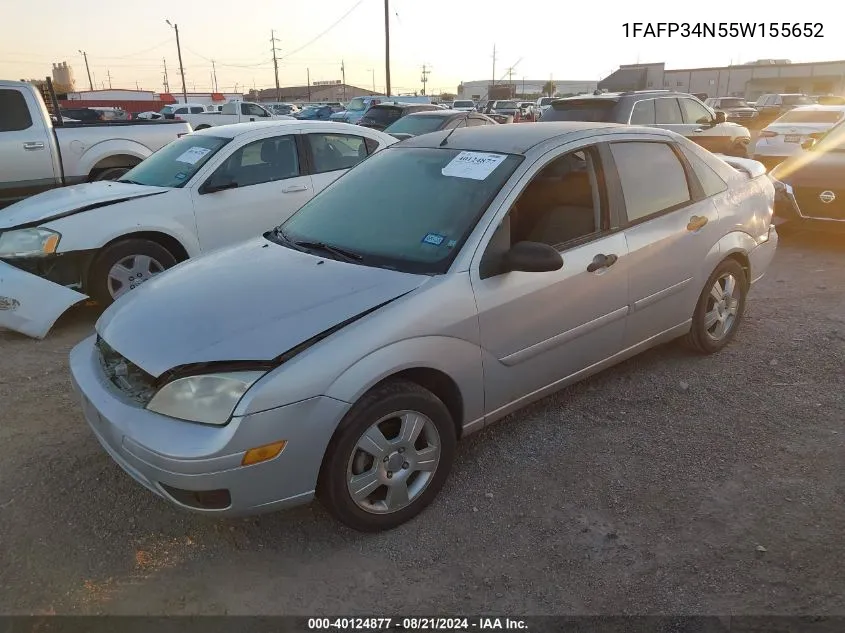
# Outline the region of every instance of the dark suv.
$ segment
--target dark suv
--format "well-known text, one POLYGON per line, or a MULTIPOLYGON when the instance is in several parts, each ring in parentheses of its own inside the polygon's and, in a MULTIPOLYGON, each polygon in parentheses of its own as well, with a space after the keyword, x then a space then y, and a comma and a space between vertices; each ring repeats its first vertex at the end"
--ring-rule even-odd
POLYGON ((437 110, 443 110, 439 106, 432 104, 412 104, 392 102, 390 103, 382 103, 372 106, 366 111, 358 124, 362 126, 382 131, 396 121, 408 114, 419 112, 437 110))
POLYGON ((677 132, 713 152, 747 158, 750 133, 745 127, 727 122, 724 112, 715 112, 691 94, 655 90, 651 91, 633 91, 618 93, 600 93, 554 100, 542 115, 539 121, 574 121, 607 122, 658 127, 677 132))

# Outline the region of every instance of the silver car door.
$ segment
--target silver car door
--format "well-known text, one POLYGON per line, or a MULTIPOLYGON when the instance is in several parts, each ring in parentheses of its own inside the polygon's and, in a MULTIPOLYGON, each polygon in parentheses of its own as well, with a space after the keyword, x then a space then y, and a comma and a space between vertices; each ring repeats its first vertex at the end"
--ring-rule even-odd
POLYGON ((701 279, 703 264, 709 251, 719 239, 718 214, 713 201, 703 193, 701 185, 680 148, 672 143, 652 141, 623 141, 608 144, 614 169, 608 168, 608 187, 616 190, 624 202, 619 224, 623 226, 629 252, 629 290, 631 306, 624 344, 626 348, 685 324, 690 319, 705 280, 701 279))
POLYGON ((485 381, 485 407, 488 414, 510 410, 521 400, 538 394, 576 373, 617 353, 622 345, 628 301, 628 260, 624 234, 611 230, 608 200, 604 187, 599 154, 595 146, 573 151, 554 150, 542 158, 526 173, 505 202, 506 213, 486 244, 482 243, 471 268, 471 278, 477 306, 485 381), (542 242, 553 246, 562 253, 563 268, 550 272, 501 272, 501 256, 517 241, 542 242))

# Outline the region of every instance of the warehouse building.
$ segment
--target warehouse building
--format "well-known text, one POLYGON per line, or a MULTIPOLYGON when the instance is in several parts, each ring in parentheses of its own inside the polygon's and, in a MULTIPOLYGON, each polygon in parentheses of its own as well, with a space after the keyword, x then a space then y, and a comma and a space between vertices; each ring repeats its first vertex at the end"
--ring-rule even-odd
POLYGON ((619 69, 598 83, 599 89, 614 91, 665 89, 698 94, 706 94, 710 97, 727 96, 738 96, 752 101, 766 93, 801 93, 810 95, 845 94, 845 60, 838 61, 803 63, 792 63, 788 60, 759 60, 750 63, 720 67, 666 70, 663 63, 621 65, 619 69))
POLYGON ((491 90, 494 86, 498 90, 507 87, 509 94, 516 96, 537 96, 544 95, 550 81, 554 86, 556 95, 569 95, 593 92, 597 86, 597 81, 565 80, 549 79, 535 80, 523 79, 508 81, 498 81, 494 84, 490 79, 462 82, 457 88, 457 99, 487 100, 491 90))

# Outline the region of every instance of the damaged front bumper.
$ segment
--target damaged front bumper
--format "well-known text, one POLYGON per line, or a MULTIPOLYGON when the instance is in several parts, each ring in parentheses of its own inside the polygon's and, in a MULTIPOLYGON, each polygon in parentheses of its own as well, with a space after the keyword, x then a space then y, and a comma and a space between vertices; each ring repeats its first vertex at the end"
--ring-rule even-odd
POLYGON ((44 338, 58 318, 70 307, 88 297, 72 289, 26 271, 0 260, 0 326, 36 338, 44 338))

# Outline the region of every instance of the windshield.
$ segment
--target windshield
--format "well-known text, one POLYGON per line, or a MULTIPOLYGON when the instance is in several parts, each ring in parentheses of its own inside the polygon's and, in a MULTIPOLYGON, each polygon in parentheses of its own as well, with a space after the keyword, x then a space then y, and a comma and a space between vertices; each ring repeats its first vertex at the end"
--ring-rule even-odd
POLYGON ((813 100, 806 96, 802 95, 783 95, 782 100, 783 105, 809 105, 813 104, 813 100))
POLYGON ((516 109, 519 107, 516 101, 497 101, 494 105, 494 109, 516 109))
POLYGON ((737 99, 722 99, 718 101, 719 107, 724 108, 729 108, 750 107, 748 103, 743 99, 735 98, 737 99))
POLYGON ((183 187, 203 165, 231 139, 189 134, 167 145, 127 172, 118 181, 151 186, 178 188, 183 187))
POLYGON ((453 108, 474 108, 474 102, 470 100, 457 100, 452 105, 453 108))
POLYGON ((348 105, 346 109, 349 111, 364 111, 368 105, 363 98, 359 97, 351 100, 348 105))
POLYGON ((833 124, 842 119, 843 111, 821 111, 817 110, 799 111, 792 110, 780 117, 776 122, 783 123, 833 124))
POLYGON ((365 118, 371 121, 386 124, 396 121, 402 117, 402 108, 398 107, 380 107, 376 106, 369 109, 365 114, 365 118))
POLYGON ((165 106, 158 112, 161 114, 171 114, 175 111, 175 107, 173 106, 165 106))
POLYGON ((613 112, 616 102, 609 99, 598 99, 566 100, 568 101, 558 100, 542 114, 541 121, 574 121, 597 122, 607 122, 612 121, 613 112))
POLYGON ((554 99, 554 97, 542 97, 540 101, 540 106, 546 106, 551 104, 554 99))
MULTIPOLYGON (((419 135, 439 130, 445 121, 449 119, 453 115, 439 116, 425 115, 427 116, 407 116, 399 119, 385 129, 385 133, 402 133, 415 135, 419 135)), ((461 115, 454 115, 459 117, 461 115)))
POLYGON ((445 272, 482 214, 521 161, 521 156, 472 152, 435 148, 396 148, 376 153, 330 185, 306 204, 280 227, 285 237, 290 240, 322 243, 362 255, 361 264, 385 267, 419 274, 441 274, 445 272))

